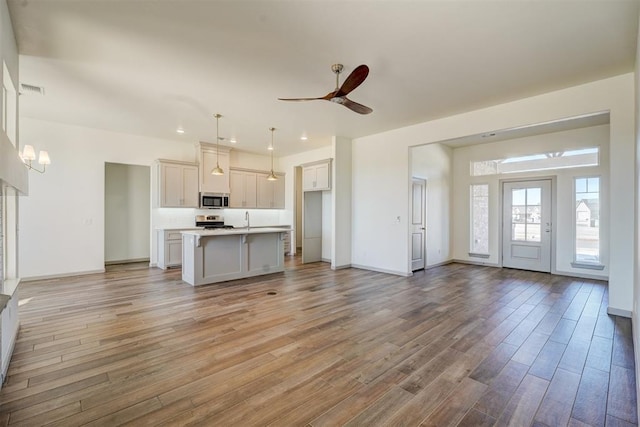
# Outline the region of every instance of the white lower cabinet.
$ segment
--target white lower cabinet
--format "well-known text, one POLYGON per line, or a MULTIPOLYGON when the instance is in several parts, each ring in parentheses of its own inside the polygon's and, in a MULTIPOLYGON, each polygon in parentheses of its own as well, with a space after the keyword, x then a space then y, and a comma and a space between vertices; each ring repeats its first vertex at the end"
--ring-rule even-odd
POLYGON ((166 269, 172 267, 178 267, 182 265, 182 240, 181 231, 191 230, 191 228, 184 228, 186 229, 157 230, 158 236, 158 255, 157 266, 162 269, 166 269))

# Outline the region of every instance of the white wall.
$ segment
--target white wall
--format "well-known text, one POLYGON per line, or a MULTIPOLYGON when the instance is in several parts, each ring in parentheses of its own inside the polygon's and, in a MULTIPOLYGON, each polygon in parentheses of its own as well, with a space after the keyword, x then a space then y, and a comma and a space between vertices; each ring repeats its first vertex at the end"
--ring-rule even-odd
MULTIPOLYGON (((166 158, 185 161, 195 161, 195 151, 193 143, 181 143, 36 120, 28 118, 21 118, 20 126, 22 143, 47 146, 52 162, 44 175, 31 175, 30 196, 23 198, 20 213, 20 268, 23 277, 30 278, 44 276, 64 275, 104 270, 104 214, 105 162, 133 164, 151 166, 156 158, 166 158)), ((164 214, 165 219, 181 215, 180 209, 167 210, 164 214)))
POLYGON ((637 411, 640 420, 640 381, 637 380, 640 378, 640 316, 638 309, 640 302, 640 32, 639 30, 636 47, 635 80, 635 90, 633 91, 635 98, 635 145, 636 149, 635 154, 635 176, 636 190, 634 194, 635 206, 635 237, 634 288, 632 326, 635 359, 636 379, 637 411))
POLYGON ((609 266, 610 288, 609 309, 615 312, 631 314, 633 291, 634 240, 628 231, 634 228, 634 200, 630 195, 635 194, 634 175, 635 144, 634 105, 634 75, 630 73, 541 95, 357 139, 353 140, 353 240, 352 263, 403 274, 411 274, 408 264, 408 218, 409 192, 407 180, 410 175, 409 147, 493 131, 603 111, 610 111, 610 188, 614 189, 610 195, 610 257, 609 266), (394 221, 398 215, 402 219, 399 224, 394 221), (379 170, 393 171, 382 175, 379 170), (382 196, 384 203, 379 203, 382 196))
POLYGON ((427 183, 426 216, 426 267, 438 265, 451 259, 451 224, 452 206, 451 208, 453 178, 452 169, 452 148, 436 143, 411 148, 410 155, 412 176, 425 179, 427 183))
POLYGON ((351 249, 352 229, 351 225, 352 215, 352 187, 351 183, 352 175, 352 151, 351 146, 352 142, 350 139, 341 137, 334 137, 332 142, 333 158, 332 166, 333 170, 331 198, 331 205, 332 209, 331 220, 333 225, 332 232, 331 264, 333 269, 347 267, 351 265, 351 249))
POLYGON ((574 251, 574 236, 573 232, 575 212, 573 189, 573 178, 587 176, 601 176, 601 186, 600 190, 601 206, 608 206, 609 160, 609 125, 604 125, 528 137, 453 149, 453 171, 455 178, 454 191, 453 234, 454 259, 478 262, 478 259, 469 257, 470 225, 469 188, 470 184, 489 184, 489 258, 485 261, 490 264, 499 264, 499 239, 502 214, 500 210, 501 194, 500 180, 507 180, 556 176, 556 218, 552 219, 553 231, 556 241, 555 272, 570 274, 585 274, 607 278, 609 271, 609 211, 604 208, 601 214, 601 262, 605 267, 603 271, 579 269, 571 267, 574 251), (469 175, 471 161, 492 160, 516 156, 574 149, 583 147, 600 147, 600 165, 596 167, 587 167, 473 177, 469 175))
POLYGON ((150 256, 150 205, 149 201, 150 189, 150 170, 149 166, 130 165, 115 163, 105 163, 105 262, 137 260, 148 260, 150 256))
MULTIPOLYGON (((19 328, 18 307, 18 298, 14 295, 19 281, 20 272, 18 264, 18 252, 19 242, 16 237, 19 226, 19 212, 24 198, 17 196, 18 191, 24 194, 28 191, 28 174, 18 155, 18 150, 22 145, 19 140, 19 133, 13 135, 13 144, 9 139, 6 131, 0 130, 0 184, 3 188, 0 192, 0 205, 5 204, 4 213, 0 212, 0 225, 6 232, 5 237, 0 230, 0 263, 7 263, 4 267, 0 269, 0 287, 3 293, 8 294, 12 297, 7 304, 1 315, 0 372, 0 388, 5 377, 19 328)), ((0 62, 6 63, 6 69, 2 66, 2 73, 9 72, 12 83, 16 88, 19 83, 18 51, 9 12, 6 1, 0 1, 0 62)), ((7 106, 8 111, 18 111, 18 96, 8 97, 8 101, 16 104, 7 106)), ((14 117, 16 123, 7 126, 7 131, 12 134, 19 121, 19 117, 14 117)), ((3 74, 0 78, 2 82, 9 77, 3 74)), ((5 113, 0 104, 0 116, 5 113)))

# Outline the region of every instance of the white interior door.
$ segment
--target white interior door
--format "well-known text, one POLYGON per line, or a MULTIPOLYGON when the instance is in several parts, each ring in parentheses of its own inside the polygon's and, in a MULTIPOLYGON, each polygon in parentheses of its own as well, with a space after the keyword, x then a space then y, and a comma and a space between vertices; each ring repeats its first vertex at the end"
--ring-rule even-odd
POLYGON ((551 180, 535 180, 537 181, 507 182, 503 184, 503 266, 513 268, 545 272, 551 272, 551 235, 552 231, 551 212, 551 180))
POLYGON ((411 211, 410 238, 411 244, 411 263, 412 271, 416 271, 425 267, 426 232, 426 180, 413 177, 412 184, 411 211))

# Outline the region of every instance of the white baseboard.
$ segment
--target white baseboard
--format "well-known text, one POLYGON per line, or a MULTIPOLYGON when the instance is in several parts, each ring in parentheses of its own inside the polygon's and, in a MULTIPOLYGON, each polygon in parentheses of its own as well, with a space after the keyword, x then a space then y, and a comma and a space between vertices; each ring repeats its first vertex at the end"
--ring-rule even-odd
POLYGON ((352 268, 352 266, 351 264, 348 264, 339 266, 333 266, 332 264, 331 268, 332 270, 336 270, 352 268))
MULTIPOLYGON (((582 273, 574 272, 552 271, 551 274, 563 276, 580 278, 592 280, 607 281, 608 281, 608 277, 605 277, 601 276, 582 273)), ((624 316, 627 317, 629 316, 624 316)))
POLYGON ((450 264, 455 262, 457 261, 451 260, 447 260, 439 263, 434 264, 425 266, 425 268, 423 269, 427 270, 438 267, 450 264))
POLYGON ((466 260, 454 259, 450 261, 452 262, 450 263, 458 263, 472 265, 484 266, 495 267, 501 267, 501 266, 495 263, 484 262, 482 261, 466 260))
POLYGON ((21 282, 26 282, 42 280, 56 279, 66 277, 87 275, 101 273, 105 273, 104 267, 103 269, 74 272, 72 272, 59 274, 38 276, 24 277, 21 278, 21 282))
POLYGON ((615 315, 621 317, 632 318, 632 312, 628 310, 619 309, 611 307, 607 307, 607 313, 611 315, 615 315))
POLYGON ((351 264, 351 268, 356 268, 366 270, 378 272, 389 274, 406 277, 409 277, 413 275, 413 273, 410 273, 392 270, 382 269, 374 267, 361 265, 357 264, 351 264))
POLYGON ((119 260, 105 261, 105 265, 116 265, 123 264, 136 263, 150 261, 150 258, 146 257, 148 258, 129 259, 123 260, 119 260))

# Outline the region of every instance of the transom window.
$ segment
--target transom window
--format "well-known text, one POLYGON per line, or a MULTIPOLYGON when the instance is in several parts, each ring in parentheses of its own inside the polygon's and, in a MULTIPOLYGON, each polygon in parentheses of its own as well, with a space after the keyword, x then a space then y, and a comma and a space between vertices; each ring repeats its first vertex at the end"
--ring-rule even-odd
POLYGON ((478 161, 472 161, 470 164, 470 172, 471 176, 481 176, 536 171, 552 169, 558 169, 591 166, 597 166, 599 163, 599 147, 592 147, 590 148, 584 148, 535 154, 518 156, 502 159, 478 161))

